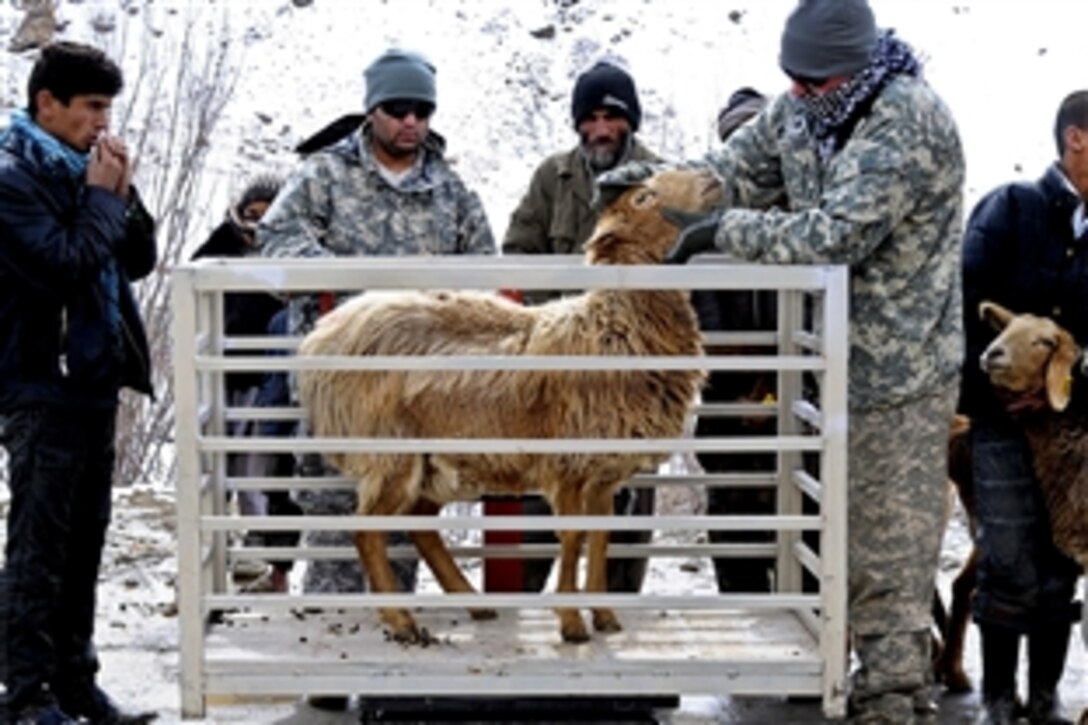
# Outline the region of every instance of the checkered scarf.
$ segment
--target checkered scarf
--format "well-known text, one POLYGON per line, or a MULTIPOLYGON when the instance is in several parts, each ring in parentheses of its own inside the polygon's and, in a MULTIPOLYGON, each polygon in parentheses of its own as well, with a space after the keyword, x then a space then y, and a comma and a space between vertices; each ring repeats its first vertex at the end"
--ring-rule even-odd
POLYGON ((889 82, 899 76, 921 77, 922 67, 909 45, 894 36, 894 29, 881 30, 869 65, 857 72, 843 85, 824 95, 807 95, 797 98, 800 112, 820 157, 825 160, 842 148, 857 122, 868 110, 872 102, 889 82))

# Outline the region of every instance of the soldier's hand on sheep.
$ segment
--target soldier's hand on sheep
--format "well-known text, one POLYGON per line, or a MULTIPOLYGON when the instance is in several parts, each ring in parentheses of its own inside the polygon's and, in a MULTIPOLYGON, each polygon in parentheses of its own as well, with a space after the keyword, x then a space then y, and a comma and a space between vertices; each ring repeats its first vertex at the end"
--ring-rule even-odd
POLYGON ((704 214, 669 208, 665 208, 660 212, 664 218, 680 228, 680 233, 675 244, 663 261, 667 264, 685 264, 693 255, 715 251, 715 238, 722 216, 720 210, 704 214))

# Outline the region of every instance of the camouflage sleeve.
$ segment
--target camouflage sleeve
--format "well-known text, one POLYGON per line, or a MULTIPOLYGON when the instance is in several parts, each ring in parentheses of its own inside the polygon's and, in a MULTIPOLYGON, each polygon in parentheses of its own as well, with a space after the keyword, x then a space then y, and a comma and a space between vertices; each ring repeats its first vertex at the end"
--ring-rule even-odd
POLYGON ((724 206, 762 209, 783 206, 786 198, 777 129, 786 122, 789 111, 786 98, 779 97, 754 119, 737 130, 722 147, 708 153, 700 164, 709 168, 722 180, 725 191, 724 206))
POLYGON ((334 255, 322 242, 327 226, 332 188, 330 176, 322 160, 322 153, 308 158, 299 170, 291 175, 269 209, 258 223, 257 240, 261 255, 267 257, 325 257, 334 255))
MULTIPOLYGON (((885 128, 856 143, 848 143, 836 160, 836 170, 815 207, 796 211, 730 208, 723 215, 714 240, 718 250, 750 260, 780 264, 853 264, 866 258, 912 210, 917 197, 911 189, 937 171, 935 160, 918 147, 922 142, 907 124, 885 124, 885 128)), ((740 138, 760 132, 758 127, 740 138)), ((735 193, 746 193, 735 185, 735 193)))
POLYGON ((464 254, 473 254, 492 255, 496 253, 496 243, 480 198, 476 193, 462 186, 458 204, 459 210, 458 249, 464 254))

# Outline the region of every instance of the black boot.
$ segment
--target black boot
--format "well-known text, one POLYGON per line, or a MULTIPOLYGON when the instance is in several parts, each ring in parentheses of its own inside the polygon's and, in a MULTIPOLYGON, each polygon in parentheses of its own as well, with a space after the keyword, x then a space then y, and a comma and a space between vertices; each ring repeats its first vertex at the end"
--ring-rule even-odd
POLYGON ((25 708, 16 713, 11 720, 5 719, 4 723, 14 723, 14 725, 79 725, 78 721, 65 712, 54 702, 42 702, 25 708))
POLYGON ((982 683, 983 697, 983 706, 978 721, 979 725, 1013 725, 1018 722, 1016 699, 1016 674, 1018 662, 1020 634, 1016 631, 991 625, 981 625, 980 629, 982 646, 982 655, 983 677, 982 683))
POLYGON ((146 725, 157 718, 157 713, 153 711, 127 711, 115 702, 105 691, 93 684, 82 683, 78 686, 65 688, 58 693, 58 698, 64 711, 81 718, 80 722, 85 722, 91 725, 146 725))
POLYGON ((1073 725, 1072 721, 1063 717, 1057 689, 1064 668, 1071 632, 1071 622, 1049 622, 1033 628, 1029 635, 1029 697, 1027 713, 1031 725, 1073 725))

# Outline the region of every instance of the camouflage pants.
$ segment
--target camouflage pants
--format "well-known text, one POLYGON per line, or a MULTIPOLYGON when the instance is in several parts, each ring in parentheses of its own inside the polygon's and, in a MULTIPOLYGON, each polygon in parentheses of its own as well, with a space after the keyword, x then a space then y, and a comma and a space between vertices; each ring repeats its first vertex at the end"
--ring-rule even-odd
MULTIPOLYGON (((303 590, 307 593, 329 593, 364 592, 368 589, 358 557, 352 557, 347 559, 314 559, 309 562, 303 580, 303 590)), ((305 490, 298 493, 297 500, 307 515, 352 515, 356 513, 357 503, 356 493, 351 490, 305 490)), ((315 548, 336 546, 354 548, 355 544, 353 533, 349 531, 311 531, 306 534, 305 542, 308 547, 315 548)), ((393 571, 402 591, 410 592, 415 590, 418 558, 392 560, 393 571)), ((388 543, 392 545, 411 543, 404 532, 390 532, 387 538, 388 543)))
POLYGON ((854 722, 916 722, 915 712, 918 697, 930 683, 930 611, 942 538, 947 482, 946 467, 949 424, 954 410, 955 386, 949 385, 934 395, 892 409, 850 414, 848 518, 849 624, 860 666, 854 674, 851 701, 854 722))

